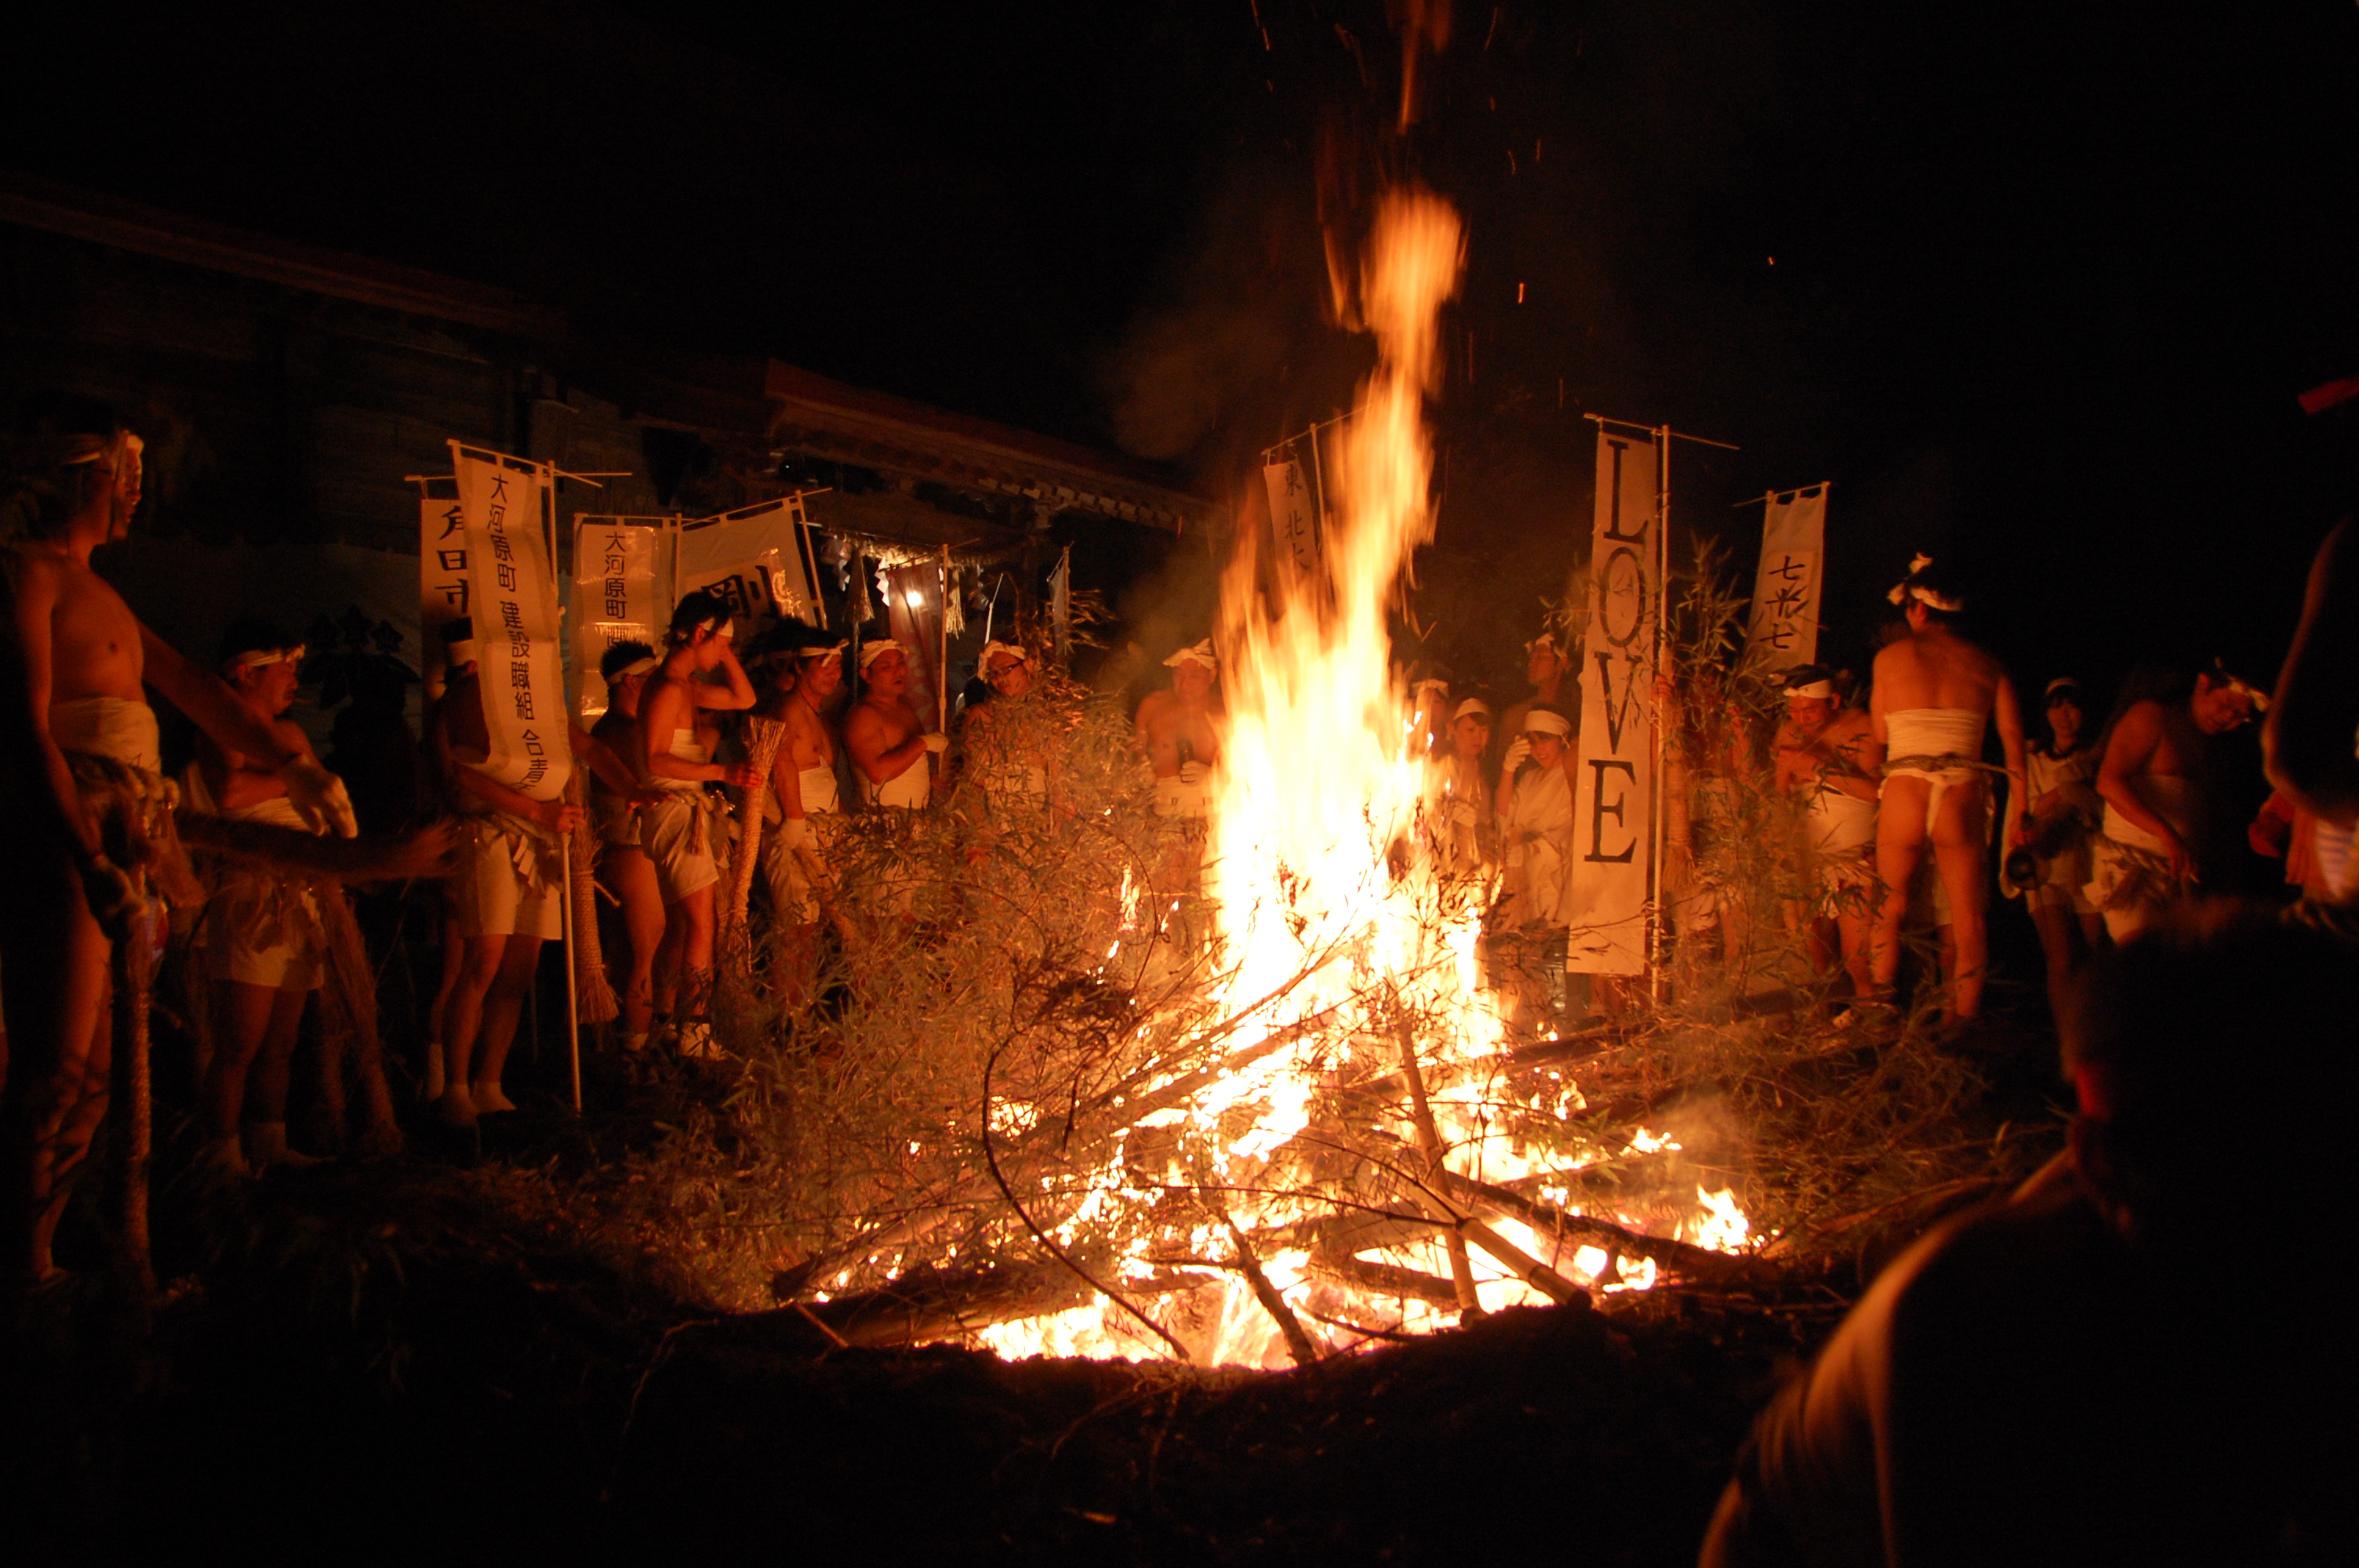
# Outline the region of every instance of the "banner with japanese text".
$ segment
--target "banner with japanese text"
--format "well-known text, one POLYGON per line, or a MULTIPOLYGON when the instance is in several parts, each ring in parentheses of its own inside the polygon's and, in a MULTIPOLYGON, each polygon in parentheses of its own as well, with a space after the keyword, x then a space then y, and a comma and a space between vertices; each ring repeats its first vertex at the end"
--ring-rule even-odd
POLYGON ((450 621, 470 614, 470 586, 467 576, 468 560, 462 522, 451 479, 445 475, 428 479, 420 503, 420 675, 430 683, 443 679, 444 646, 442 629, 450 621))
POLYGON ((1321 542, 1317 504, 1300 462, 1290 457, 1283 461, 1265 464, 1264 472, 1271 515, 1273 541, 1277 560, 1296 573, 1309 575, 1318 571, 1321 557, 1321 542))
POLYGON ((1661 614, 1660 453, 1656 439, 1600 430, 1597 449, 1589 613, 1582 648, 1580 748, 1577 753, 1567 968, 1577 972, 1633 976, 1647 970, 1656 749, 1655 681, 1661 614))
POLYGON ((547 465, 451 443, 466 597, 477 646, 478 682, 490 747, 483 773, 535 799, 556 800, 571 773, 570 723, 560 651, 561 622, 551 551, 553 479, 547 465))
POLYGON ((728 602, 739 622, 739 637, 750 635, 773 618, 789 616, 816 626, 824 626, 824 611, 807 565, 803 531, 806 521, 802 497, 799 493, 679 525, 676 594, 680 598, 701 588, 715 593, 728 602))
POLYGON ((658 602, 658 565, 663 560, 665 535, 672 520, 578 514, 574 529, 572 615, 579 713, 586 721, 603 714, 607 707, 606 686, 600 674, 600 663, 608 649, 620 643, 636 641, 659 649, 669 607, 658 602))
POLYGON ((1767 498, 1761 557, 1751 610, 1748 641, 1767 671, 1777 671, 1814 662, 1823 582, 1823 528, 1830 485, 1823 484, 1771 495, 1767 498))

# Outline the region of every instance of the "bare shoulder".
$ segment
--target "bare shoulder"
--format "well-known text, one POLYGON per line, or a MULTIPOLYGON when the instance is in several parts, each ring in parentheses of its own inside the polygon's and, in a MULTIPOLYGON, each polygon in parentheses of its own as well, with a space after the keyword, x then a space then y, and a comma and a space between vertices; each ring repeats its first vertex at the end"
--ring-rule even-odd
POLYGON ((1173 698, 1169 691, 1158 689, 1148 693, 1141 702, 1136 713, 1136 722, 1143 726, 1156 722, 1172 704, 1173 698))
POLYGON ((316 757, 310 739, 300 726, 281 717, 271 721, 273 731, 282 744, 304 756, 316 757))

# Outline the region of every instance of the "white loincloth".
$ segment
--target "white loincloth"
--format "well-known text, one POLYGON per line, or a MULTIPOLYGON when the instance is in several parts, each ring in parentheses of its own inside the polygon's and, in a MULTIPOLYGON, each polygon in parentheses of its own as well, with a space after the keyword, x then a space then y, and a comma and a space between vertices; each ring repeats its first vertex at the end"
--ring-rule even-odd
MULTIPOLYGON (((314 892, 282 871, 232 861, 223 868, 217 887, 208 901, 204 934, 209 972, 215 978, 275 989, 313 990, 325 983, 328 939, 314 892)), ((203 814, 283 827, 308 834, 315 832, 283 794, 244 807, 224 811, 216 803, 197 762, 190 763, 181 781, 189 808, 203 814)))
MULTIPOLYGON (((2093 843, 2093 873, 2085 890, 2087 898, 2104 915, 2115 940, 2125 940, 2188 892, 2187 887, 2171 872, 2169 842, 2133 822, 2107 801, 2098 838, 2093 843)), ((2144 804, 2170 826, 2183 842, 2192 838, 2196 797, 2193 781, 2172 775, 2140 774, 2130 782, 2144 804)))
POLYGON ((107 757, 150 773, 161 773, 160 735, 156 714, 145 702, 99 695, 51 703, 48 723, 51 738, 61 751, 107 757))
POLYGON ((1571 783, 1560 767, 1532 768, 1518 779, 1501 830, 1508 926, 1539 924, 1560 929, 1568 925, 1568 875, 1573 835, 1573 799, 1571 783))
MULTIPOLYGON (((1930 785, 1925 815, 1928 826, 1937 819, 1941 800, 1948 790, 1972 783, 1981 770, 1980 760, 1986 714, 1978 709, 1925 708, 1886 714, 1887 756, 1897 760, 1886 763, 1884 780, 1898 777, 1923 779, 1930 785)), ((1989 825, 1987 794, 1982 830, 1987 838, 1989 825)))
POLYGON ((2313 846, 2319 877, 2330 900, 2339 903, 2350 901, 2359 891, 2359 875, 2354 875, 2353 862, 2354 830, 2320 819, 2315 822, 2313 846))
POLYGON ((1201 820, 1209 816, 1211 795, 1209 773, 1192 784, 1176 774, 1158 777, 1154 784, 1153 810, 1158 817, 1201 820))
MULTIPOLYGON (((658 775, 648 781, 664 797, 639 808, 639 845, 654 867, 662 902, 669 905, 719 881, 711 827, 712 814, 726 807, 720 796, 705 792, 701 782, 658 775)), ((681 761, 702 765, 712 761, 709 749, 696 740, 692 726, 675 730, 667 753, 681 761)))
POLYGON ((1807 828, 1823 893, 1821 902, 1830 913, 1861 913, 1866 908, 1861 894, 1876 881, 1874 859, 1879 802, 1851 795, 1833 786, 1822 777, 1815 784, 1808 806, 1807 828))
POLYGON ((555 940, 562 935, 562 846, 538 824, 498 811, 462 788, 454 792, 462 834, 461 869, 447 885, 460 932, 463 937, 518 935, 555 940))
POLYGON ((864 773, 859 775, 863 801, 866 806, 917 809, 926 807, 930 796, 931 772, 929 753, 920 753, 902 773, 879 784, 870 781, 864 773))
MULTIPOLYGON (((784 816, 774 792, 764 792, 766 824, 758 852, 758 862, 770 895, 775 918, 790 924, 814 925, 822 912, 803 854, 786 846, 783 831, 784 816)), ((810 841, 808 851, 824 867, 827 849, 841 820, 841 800, 836 773, 832 763, 824 763, 797 770, 799 791, 810 841)))

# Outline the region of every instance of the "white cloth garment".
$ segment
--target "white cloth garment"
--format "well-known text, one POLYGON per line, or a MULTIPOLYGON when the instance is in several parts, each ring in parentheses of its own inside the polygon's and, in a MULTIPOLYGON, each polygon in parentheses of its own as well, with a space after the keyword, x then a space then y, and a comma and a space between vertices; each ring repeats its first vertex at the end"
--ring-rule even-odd
POLYGON ((929 756, 921 754, 900 773, 880 784, 869 781, 864 773, 860 776, 864 799, 868 806, 919 809, 928 805, 930 795, 931 773, 929 756))
POLYGON ((1908 777, 1926 780, 1930 786, 1925 813, 1929 824, 1936 818, 1945 792, 1973 780, 1981 754, 1986 714, 1979 709, 1928 708, 1897 711, 1886 715, 1887 757, 1899 760, 1886 764, 1884 778, 1908 777), (1909 759, 1930 759, 1916 764, 1909 759))
POLYGON ((1560 767, 1527 767, 1517 779, 1501 832, 1510 926, 1538 923, 1554 928, 1568 925, 1568 877, 1573 837, 1573 798, 1571 782, 1560 767))
POLYGON ((106 757, 153 773, 160 773, 160 736, 156 714, 146 703, 100 695, 51 703, 49 720, 50 736, 60 750, 106 757))

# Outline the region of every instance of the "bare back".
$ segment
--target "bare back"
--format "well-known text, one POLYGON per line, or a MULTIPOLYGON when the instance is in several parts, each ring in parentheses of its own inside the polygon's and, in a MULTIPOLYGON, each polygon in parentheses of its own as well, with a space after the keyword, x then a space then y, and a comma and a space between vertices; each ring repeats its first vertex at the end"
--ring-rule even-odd
POLYGON ((1997 661, 1980 647, 1945 630, 1934 629, 1899 640, 1877 654, 1873 668, 1873 712, 1880 739, 1886 714, 1915 709, 1968 710, 1989 715, 2005 674, 1997 661))

